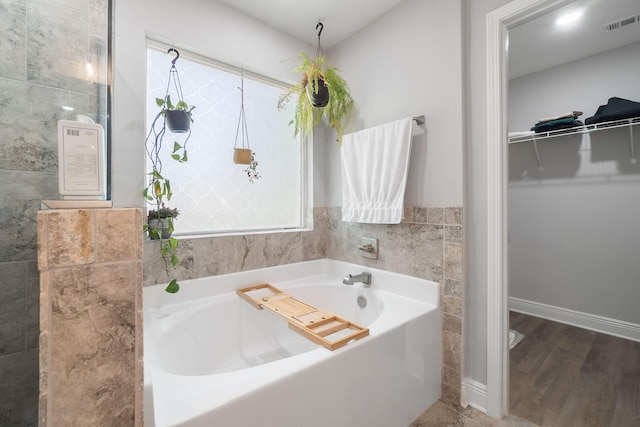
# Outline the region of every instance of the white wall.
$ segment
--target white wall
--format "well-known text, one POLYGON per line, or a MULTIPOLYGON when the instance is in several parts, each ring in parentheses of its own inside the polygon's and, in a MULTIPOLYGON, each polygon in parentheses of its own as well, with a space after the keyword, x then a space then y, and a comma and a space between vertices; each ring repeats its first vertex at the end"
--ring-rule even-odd
MULTIPOLYGON (((112 199, 116 207, 143 206, 141 194, 144 182, 144 159, 146 75, 146 57, 145 36, 150 36, 180 48, 185 48, 221 61, 272 77, 293 82, 297 77, 291 72, 300 51, 310 52, 316 48, 217 2, 204 0, 185 0, 178 2, 166 0, 128 0, 115 2, 115 35, 113 75, 112 167, 112 199)), ((317 196, 322 202, 324 195, 321 189, 317 196)))
MULTIPOLYGON (((638 278, 640 274, 638 259, 640 252, 640 164, 630 164, 629 128, 593 132, 589 135, 556 138, 537 142, 544 170, 539 173, 532 148, 529 143, 511 144, 509 148, 510 175, 508 198, 510 240, 509 249, 509 280, 510 296, 524 300, 628 322, 640 323, 638 278)), ((509 84, 509 114, 511 130, 529 129, 540 117, 551 116, 573 110, 584 111, 583 119, 592 116, 598 107, 613 96, 640 102, 640 86, 636 83, 640 65, 640 42, 598 55, 513 80, 509 84)))
MULTIPOLYGON (((329 55, 332 63, 341 69, 350 86, 357 108, 355 119, 348 131, 364 129, 409 116, 426 115, 426 133, 414 135, 405 204, 420 206, 462 206, 462 61, 461 38, 461 0, 406 0, 332 50, 329 55)), ((327 193, 327 206, 341 206, 339 146, 335 143, 335 133, 331 130, 326 141, 327 193)))
POLYGON ((511 80, 508 89, 508 108, 509 131, 529 130, 539 118, 552 116, 574 110, 583 111, 580 120, 593 116, 599 105, 606 104, 609 98, 615 96, 640 102, 640 84, 638 84, 638 75, 640 68, 640 42, 629 45, 553 68, 511 80))
MULTIPOLYGON (((366 128, 411 115, 426 115, 426 133, 415 137, 406 203, 422 206, 462 206, 462 65, 460 18, 461 0, 407 0, 332 50, 329 55, 333 63, 339 66, 350 84, 357 106, 356 123, 349 130, 366 128), (368 87, 373 80, 382 89, 374 95, 368 87)), ((191 0, 180 2, 180 7, 169 1, 134 0, 115 4, 114 84, 112 136, 112 198, 116 206, 142 206, 141 191, 145 177, 131 171, 143 171, 145 63, 145 35, 236 65, 282 79, 296 81, 292 70, 299 51, 314 52, 315 48, 215 1, 191 0)), ((337 206, 341 205, 339 151, 332 129, 320 129, 316 132, 314 148, 314 205, 337 206)))

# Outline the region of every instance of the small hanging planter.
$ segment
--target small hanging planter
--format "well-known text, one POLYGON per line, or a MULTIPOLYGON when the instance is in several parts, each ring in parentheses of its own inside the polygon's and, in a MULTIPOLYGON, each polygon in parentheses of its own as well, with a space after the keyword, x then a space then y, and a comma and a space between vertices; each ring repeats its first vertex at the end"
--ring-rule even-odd
POLYGON ((317 79, 317 81, 313 79, 307 83, 306 88, 306 92, 309 99, 314 107, 325 107, 329 102, 330 96, 329 92, 329 88, 323 78, 319 76, 317 79))
POLYGON ((176 133, 185 133, 189 132, 191 123, 192 122, 191 113, 185 110, 177 109, 179 110, 166 110, 165 114, 167 125, 170 131, 176 133))
POLYGON ((165 97, 155 99, 158 106, 162 108, 162 114, 164 117, 167 128, 174 133, 186 133, 190 132, 190 126, 193 120, 191 111, 196 107, 189 105, 185 102, 178 71, 174 63, 179 59, 180 53, 176 50, 172 48, 168 52, 175 52, 176 56, 172 61, 172 65, 170 70, 165 97), (171 100, 169 92, 173 85, 178 97, 178 102, 174 105, 171 100))
POLYGON ((251 149, 239 148, 234 148, 233 162, 237 164, 249 164, 251 163, 252 155, 252 151, 251 149))
POLYGON ((233 162, 237 164, 250 165, 248 169, 248 173, 246 168, 245 170, 251 183, 252 182, 260 177, 256 170, 258 164, 255 160, 255 153, 249 148, 249 141, 244 104, 244 73, 241 76, 241 87, 237 88, 241 90, 241 105, 235 140, 234 149, 233 162))
POLYGON ((155 219, 148 219, 148 231, 150 239, 155 240, 165 239, 169 239, 172 235, 167 220, 155 219))

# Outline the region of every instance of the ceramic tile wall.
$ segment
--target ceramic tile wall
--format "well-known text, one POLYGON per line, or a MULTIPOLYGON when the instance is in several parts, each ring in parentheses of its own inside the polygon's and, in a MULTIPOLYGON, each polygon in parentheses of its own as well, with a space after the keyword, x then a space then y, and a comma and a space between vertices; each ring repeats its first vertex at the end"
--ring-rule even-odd
POLYGON ((51 426, 111 425, 126 426, 142 426, 142 264, 142 214, 140 209, 54 210, 38 212, 38 264, 40 271, 40 400, 39 423, 40 427, 51 426))
POLYGON ((61 109, 61 105, 73 105, 77 111, 95 118, 104 112, 97 108, 99 90, 104 91, 104 85, 96 84, 104 77, 96 74, 90 79, 86 74, 86 61, 92 61, 97 65, 97 53, 106 51, 105 37, 107 25, 105 0, 52 0, 48 1, 0 0, 0 89, 0 166, 0 231, 3 237, 0 241, 0 341, 0 425, 35 425, 37 421, 38 383, 38 322, 39 299, 36 254, 36 215, 42 199, 57 198, 57 120, 74 117, 61 109))
MULTIPOLYGON (((313 212, 313 231, 303 231, 194 238, 181 238, 177 255, 181 260, 174 273, 177 280, 182 280, 243 271, 316 259, 325 258, 327 220, 325 208, 316 208, 313 212)), ((147 240, 144 245, 144 286, 168 282, 159 253, 159 242, 147 240)))
MULTIPOLYGON (((403 223, 396 225, 383 225, 348 223, 342 222, 340 208, 313 208, 314 228, 310 231, 185 239, 180 239, 180 252, 181 262, 176 273, 178 279, 196 278, 304 261, 326 257, 396 272, 430 280, 443 284, 442 304, 443 318, 443 362, 442 381, 443 401, 458 405, 460 400, 462 348, 462 303, 463 299, 462 244, 462 207, 406 207, 403 223), (380 242, 379 259, 373 260, 363 258, 358 248, 362 237, 378 238, 380 242)), ((146 241, 144 251, 144 285, 167 282, 158 253, 158 242, 146 241)))

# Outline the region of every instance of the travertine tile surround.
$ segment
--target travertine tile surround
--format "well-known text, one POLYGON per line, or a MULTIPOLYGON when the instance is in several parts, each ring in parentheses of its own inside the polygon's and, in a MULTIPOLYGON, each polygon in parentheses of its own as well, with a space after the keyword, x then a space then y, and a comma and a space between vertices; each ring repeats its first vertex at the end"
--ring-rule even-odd
POLYGON ((40 397, 39 426, 142 426, 142 374, 142 228, 141 209, 97 209, 92 210, 51 210, 38 212, 38 263, 41 287, 40 304, 40 397))
MULTIPOLYGON (((180 238, 178 254, 181 261, 174 272, 176 279, 183 280, 230 273, 324 258, 326 243, 326 209, 317 207, 314 211, 314 226, 312 231, 295 231, 279 233, 252 234, 191 238, 180 238)), ((168 282, 159 253, 159 242, 147 240, 144 245, 144 286, 168 282)))
MULTIPOLYGON (((460 401, 461 368, 462 360, 462 303, 463 299, 462 244, 462 207, 407 207, 402 224, 389 225, 342 223, 340 208, 313 208, 314 230, 279 233, 180 239, 179 255, 182 260, 175 274, 179 280, 229 273, 316 259, 325 257, 396 272, 430 280, 443 284, 442 306, 443 316, 443 342, 442 400, 448 403, 458 405, 460 401), (380 242, 379 260, 364 259, 358 249, 362 237, 378 238, 380 242)), ((144 285, 167 282, 158 254, 157 242, 146 241, 144 255, 144 285)))

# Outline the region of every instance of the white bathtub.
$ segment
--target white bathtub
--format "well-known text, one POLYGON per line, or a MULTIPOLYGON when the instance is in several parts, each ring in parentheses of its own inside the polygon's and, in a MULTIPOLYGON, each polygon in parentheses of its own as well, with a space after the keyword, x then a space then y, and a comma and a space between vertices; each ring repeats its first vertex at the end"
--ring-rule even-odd
POLYGON ((406 427, 440 397, 440 337, 439 284, 425 280, 327 259, 181 282, 181 291, 175 295, 165 294, 163 285, 144 288, 145 426, 295 427, 406 427), (235 289, 260 283, 270 283, 296 298, 319 308, 330 311, 369 328, 370 335, 333 352, 316 345, 290 330, 285 322, 265 310, 257 310, 235 294, 235 289), (372 273, 372 287, 342 285, 342 277, 364 271, 372 273), (361 310, 357 302, 359 296, 366 297, 367 305, 361 310))

